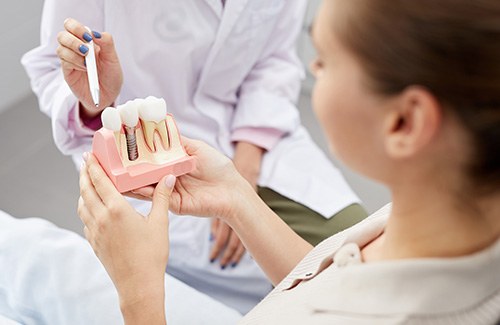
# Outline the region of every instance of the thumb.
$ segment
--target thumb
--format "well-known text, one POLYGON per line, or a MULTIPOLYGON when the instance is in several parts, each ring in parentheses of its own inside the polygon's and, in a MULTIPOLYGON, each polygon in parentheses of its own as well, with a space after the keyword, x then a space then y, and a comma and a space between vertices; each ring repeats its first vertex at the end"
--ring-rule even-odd
POLYGON ((176 181, 176 177, 172 175, 168 175, 161 180, 157 185, 154 192, 152 202, 152 208, 149 217, 153 219, 160 219, 168 214, 169 202, 172 191, 176 181))
POLYGON ((105 32, 101 33, 98 33, 100 37, 99 38, 95 37, 95 31, 94 33, 94 40, 96 44, 100 46, 99 55, 101 56, 107 60, 114 61, 112 62, 118 61, 118 58, 117 53, 115 47, 113 38, 111 34, 105 32))

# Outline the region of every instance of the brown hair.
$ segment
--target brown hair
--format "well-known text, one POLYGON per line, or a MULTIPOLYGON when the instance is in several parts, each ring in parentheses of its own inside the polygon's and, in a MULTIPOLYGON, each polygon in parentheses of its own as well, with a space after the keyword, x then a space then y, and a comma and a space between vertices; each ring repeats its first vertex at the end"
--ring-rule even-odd
POLYGON ((494 191, 498 189, 500 182, 500 0, 349 0, 342 3, 342 13, 335 14, 338 35, 343 43, 359 60, 367 73, 371 88, 381 94, 392 95, 400 92, 410 85, 419 85, 427 88, 447 107, 457 116, 472 138, 474 157, 470 163, 469 173, 473 182, 494 191))

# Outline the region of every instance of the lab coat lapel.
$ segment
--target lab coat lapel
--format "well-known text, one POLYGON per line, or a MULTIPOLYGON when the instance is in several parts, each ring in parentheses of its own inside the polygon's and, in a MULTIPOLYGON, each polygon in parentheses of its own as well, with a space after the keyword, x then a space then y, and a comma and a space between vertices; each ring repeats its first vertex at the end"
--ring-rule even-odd
MULTIPOLYGON (((222 18, 216 38, 203 69, 200 78, 198 86, 198 90, 201 89, 210 71, 210 69, 217 55, 223 46, 224 42, 227 38, 231 32, 234 26, 238 20, 249 0, 226 0, 225 7, 222 16, 222 18)), ((211 2, 210 0, 206 0, 207 2, 211 2)), ((216 0, 220 2, 222 0, 216 0)))
POLYGON ((223 10, 222 1, 220 0, 205 0, 211 9, 212 9, 219 19, 221 19, 223 10))

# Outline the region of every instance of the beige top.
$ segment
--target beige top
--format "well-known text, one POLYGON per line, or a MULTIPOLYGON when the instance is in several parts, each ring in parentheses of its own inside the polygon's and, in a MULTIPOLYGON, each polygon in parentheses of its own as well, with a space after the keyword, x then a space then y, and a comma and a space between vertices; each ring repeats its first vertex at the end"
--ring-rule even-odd
POLYGON ((259 304, 242 320, 240 324, 443 324, 495 324, 500 321, 500 240, 490 247, 476 254, 458 258, 436 258, 414 259, 362 263, 359 249, 382 233, 389 215, 391 206, 387 205, 359 224, 322 242, 310 252, 288 276, 259 304))

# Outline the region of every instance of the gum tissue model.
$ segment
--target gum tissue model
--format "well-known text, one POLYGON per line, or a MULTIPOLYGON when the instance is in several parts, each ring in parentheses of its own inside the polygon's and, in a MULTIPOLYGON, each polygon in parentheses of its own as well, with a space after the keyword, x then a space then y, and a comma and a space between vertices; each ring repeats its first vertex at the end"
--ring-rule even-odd
POLYGON ((156 183, 164 176, 170 174, 178 176, 188 173, 195 169, 195 163, 193 158, 187 155, 182 145, 179 133, 173 117, 167 113, 167 105, 163 99, 150 96, 145 99, 135 99, 115 108, 109 107, 104 110, 101 116, 103 127, 95 133, 93 140, 93 153, 116 187, 121 193, 156 183))

